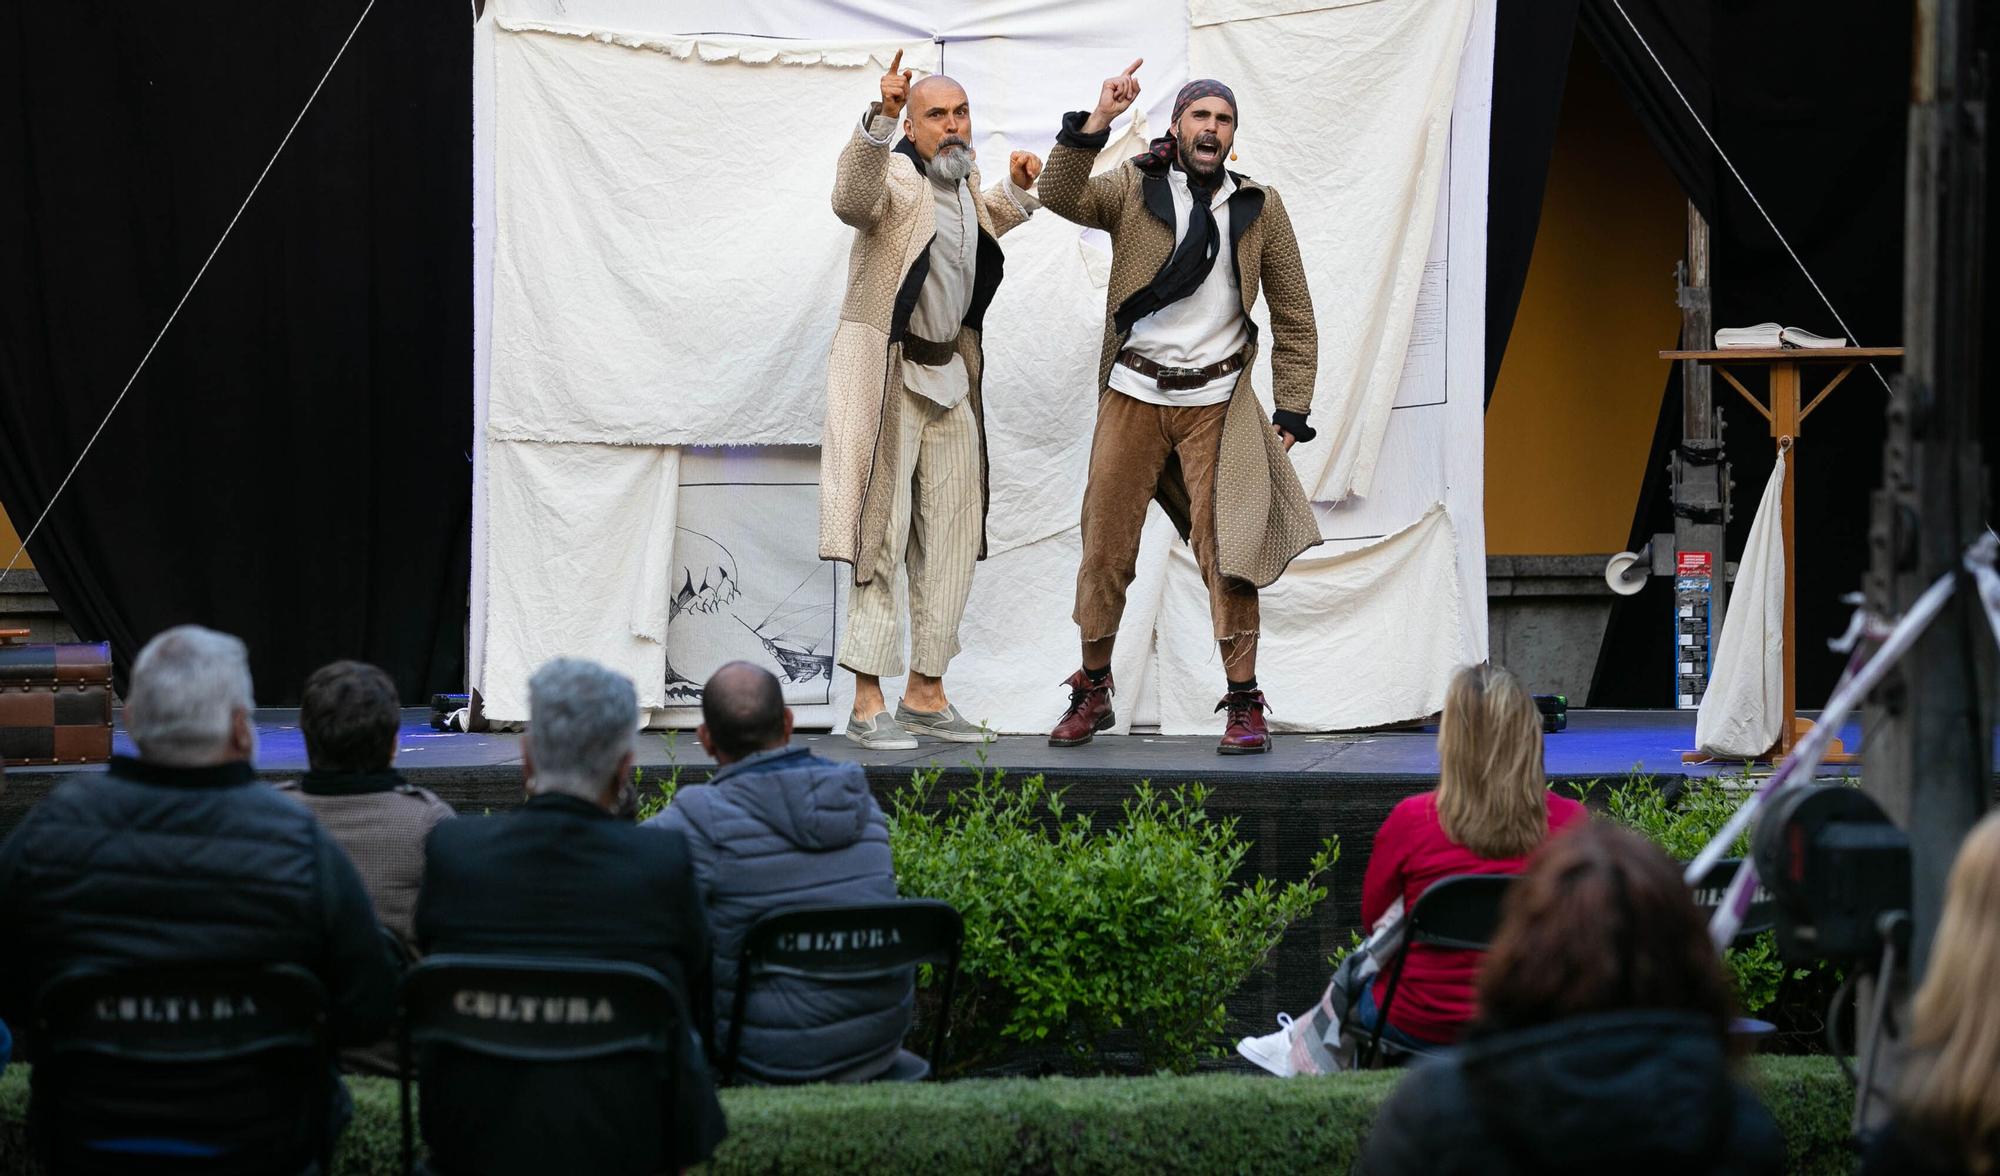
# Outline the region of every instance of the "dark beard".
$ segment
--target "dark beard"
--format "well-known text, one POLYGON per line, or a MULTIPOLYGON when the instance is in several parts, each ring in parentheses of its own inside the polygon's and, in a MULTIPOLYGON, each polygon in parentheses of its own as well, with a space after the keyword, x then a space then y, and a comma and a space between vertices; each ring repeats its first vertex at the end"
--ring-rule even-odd
POLYGON ((1177 137, 1177 160, 1183 170, 1202 187, 1215 187, 1219 182, 1226 153, 1220 147, 1219 140, 1212 136, 1197 135, 1192 137, 1177 137), (1193 148, 1205 138, 1214 143, 1218 148, 1215 163, 1205 168, 1193 158, 1193 148))

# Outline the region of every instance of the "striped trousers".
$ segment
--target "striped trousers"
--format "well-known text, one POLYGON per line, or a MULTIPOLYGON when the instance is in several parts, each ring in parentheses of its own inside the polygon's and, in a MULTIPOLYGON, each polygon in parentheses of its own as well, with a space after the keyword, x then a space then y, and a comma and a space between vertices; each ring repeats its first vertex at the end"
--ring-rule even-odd
POLYGON ((896 596, 897 583, 906 580, 910 628, 909 669, 940 678, 959 648, 958 634, 982 537, 983 515, 978 431, 969 396, 948 409, 904 389, 899 440, 901 479, 896 487, 876 574, 850 593, 847 637, 841 652, 840 665, 855 673, 891 678, 904 674, 903 636, 896 596))

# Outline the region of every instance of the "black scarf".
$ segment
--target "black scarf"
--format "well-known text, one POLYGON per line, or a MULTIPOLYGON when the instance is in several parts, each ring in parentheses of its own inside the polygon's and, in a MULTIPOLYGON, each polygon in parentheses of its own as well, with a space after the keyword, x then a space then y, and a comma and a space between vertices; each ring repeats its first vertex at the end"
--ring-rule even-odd
POLYGON ((1148 286, 1136 291, 1117 308, 1113 320, 1120 335, 1129 331, 1138 320, 1194 293, 1207 278, 1223 246, 1211 206, 1222 173, 1219 168, 1208 187, 1199 186, 1197 176, 1184 170, 1193 199, 1185 233, 1169 258, 1148 286))

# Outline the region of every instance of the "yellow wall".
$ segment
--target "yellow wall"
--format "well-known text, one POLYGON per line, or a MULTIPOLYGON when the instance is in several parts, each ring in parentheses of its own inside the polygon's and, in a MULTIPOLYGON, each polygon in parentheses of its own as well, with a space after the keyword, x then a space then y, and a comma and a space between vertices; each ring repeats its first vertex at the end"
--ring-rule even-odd
POLYGON ((1673 266, 1684 255, 1686 201, 1595 53, 1579 35, 1572 56, 1537 239, 1521 303, 1486 418, 1486 512, 1488 547, 1492 555, 1613 553, 1625 547, 1669 365, 1655 355, 1677 342, 1679 313, 1674 301, 1673 266))
MULTIPOLYGON (((20 541, 20 536, 10 521, 4 507, 0 507, 0 568, 4 568, 8 559, 12 557, 20 541)), ((33 568, 33 563, 24 552, 16 567, 33 568)))

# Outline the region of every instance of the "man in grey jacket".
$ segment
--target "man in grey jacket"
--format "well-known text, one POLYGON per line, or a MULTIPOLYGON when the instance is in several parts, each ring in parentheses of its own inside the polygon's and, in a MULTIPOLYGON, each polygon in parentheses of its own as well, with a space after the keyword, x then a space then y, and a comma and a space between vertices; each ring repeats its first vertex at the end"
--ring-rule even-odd
MULTIPOLYGON (((794 719, 775 676, 748 662, 724 665, 705 683, 699 742, 721 767, 708 784, 681 787, 667 810, 647 823, 684 834, 713 933, 717 1041, 727 1041, 741 944, 752 923, 768 911, 792 905, 889 901, 898 898, 886 823, 859 765, 831 761, 789 744, 794 719)), ((900 1045, 911 1017, 912 979, 902 977, 839 984, 788 977, 761 978, 749 992, 738 1071, 759 1082, 865 1081, 885 1076, 902 1062, 900 1045)))

